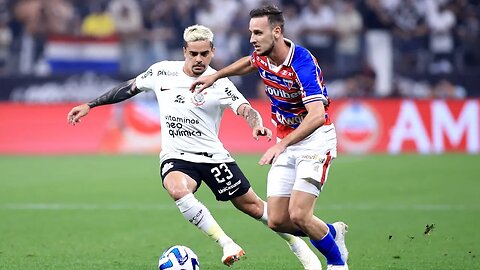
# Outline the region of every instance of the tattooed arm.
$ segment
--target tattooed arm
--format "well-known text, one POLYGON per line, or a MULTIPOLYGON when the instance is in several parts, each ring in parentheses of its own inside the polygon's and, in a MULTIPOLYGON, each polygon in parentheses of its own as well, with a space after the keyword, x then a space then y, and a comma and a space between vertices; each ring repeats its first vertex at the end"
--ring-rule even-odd
POLYGON ((260 114, 248 104, 244 103, 244 104, 240 105, 237 111, 238 114, 244 117, 244 118, 252 129, 252 135, 255 140, 258 140, 258 136, 266 136, 268 141, 270 141, 272 137, 272 131, 269 129, 263 126, 263 122, 260 114))
POLYGON ((135 85, 135 79, 131 79, 131 80, 124 82, 121 84, 108 91, 104 94, 97 98, 87 103, 87 105, 91 108, 98 106, 109 104, 117 103, 128 99, 141 92, 135 85))
POLYGON ((141 92, 136 86, 134 78, 115 87, 99 97, 89 102, 75 107, 68 113, 67 118, 68 123, 74 125, 80 122, 80 119, 89 113, 90 109, 99 106, 108 104, 112 104, 120 102, 130 98, 141 92))

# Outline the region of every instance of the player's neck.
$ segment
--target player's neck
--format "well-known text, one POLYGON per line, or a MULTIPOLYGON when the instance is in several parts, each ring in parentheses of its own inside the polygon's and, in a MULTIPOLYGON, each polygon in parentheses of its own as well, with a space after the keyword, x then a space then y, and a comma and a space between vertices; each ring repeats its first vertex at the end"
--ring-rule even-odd
POLYGON ((278 66, 284 63, 290 49, 291 44, 286 43, 282 37, 282 41, 278 42, 272 51, 268 56, 270 63, 276 66, 278 66))
POLYGON ((183 68, 183 73, 187 75, 189 77, 196 78, 200 76, 194 74, 191 69, 189 69, 185 64, 183 68))

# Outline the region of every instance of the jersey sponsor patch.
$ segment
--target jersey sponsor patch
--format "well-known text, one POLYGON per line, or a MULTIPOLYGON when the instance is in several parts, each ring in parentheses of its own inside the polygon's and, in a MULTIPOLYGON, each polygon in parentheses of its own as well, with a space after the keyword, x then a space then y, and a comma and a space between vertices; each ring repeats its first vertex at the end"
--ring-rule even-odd
POLYGON ((148 78, 146 77, 152 76, 153 72, 151 68, 145 72, 141 77, 143 79, 148 78))
POLYGON ((179 74, 179 73, 175 71, 165 70, 160 70, 157 72, 157 76, 162 76, 160 75, 167 76, 178 76, 179 74))
POLYGON ((185 97, 181 95, 177 95, 175 100, 173 101, 177 103, 183 103, 181 104, 185 103, 185 97))
POLYGON ((228 96, 233 100, 231 101, 235 101, 239 99, 240 98, 236 95, 230 90, 229 89, 227 86, 225 89, 225 92, 227 95, 228 96))

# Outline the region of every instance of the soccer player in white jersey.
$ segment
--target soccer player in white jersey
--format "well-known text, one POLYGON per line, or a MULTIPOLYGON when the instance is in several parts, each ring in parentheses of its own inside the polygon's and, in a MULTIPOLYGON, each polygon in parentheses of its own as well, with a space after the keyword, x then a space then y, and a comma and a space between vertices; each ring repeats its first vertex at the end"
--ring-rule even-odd
MULTIPOLYGON (((236 208, 267 225, 267 204, 256 195, 243 173, 218 138, 220 120, 225 109, 229 108, 246 120, 252 129, 252 136, 258 140, 258 136, 266 136, 271 139, 271 131, 263 126, 261 116, 249 103, 237 89, 229 79, 222 79, 198 95, 189 91, 190 86, 198 76, 216 72, 209 66, 215 50, 213 46, 213 34, 210 29, 197 24, 184 29, 184 53, 185 61, 164 61, 156 63, 135 78, 123 83, 90 102, 75 107, 68 113, 67 121, 74 126, 96 106, 117 103, 130 98, 144 91, 155 91, 160 111, 162 146, 160 157, 160 170, 164 187, 175 202, 185 219, 205 233, 223 248, 222 262, 229 267, 246 253, 221 228, 205 205, 196 199, 194 193, 204 181, 219 201, 231 201, 236 208)), ((286 241, 305 269, 320 270, 322 265, 315 254, 301 238, 285 233, 277 233, 286 241)))
POLYGON ((200 77, 191 87, 191 92, 200 93, 219 79, 230 76, 241 75, 257 71, 265 84, 265 91, 272 104, 272 120, 277 128, 277 143, 266 151, 259 161, 259 165, 272 164, 268 177, 267 187, 268 217, 269 227, 277 231, 300 235, 299 230, 309 237, 311 242, 327 259, 327 270, 348 270, 347 260, 348 254, 344 238, 348 227, 342 222, 328 224, 313 215, 316 200, 326 182, 331 162, 336 156, 336 139, 335 128, 328 113, 330 101, 323 79, 322 72, 314 56, 306 49, 283 37, 284 18, 281 9, 270 5, 250 11, 249 29, 251 33, 250 40, 254 49, 252 55, 244 57, 213 74, 200 77))

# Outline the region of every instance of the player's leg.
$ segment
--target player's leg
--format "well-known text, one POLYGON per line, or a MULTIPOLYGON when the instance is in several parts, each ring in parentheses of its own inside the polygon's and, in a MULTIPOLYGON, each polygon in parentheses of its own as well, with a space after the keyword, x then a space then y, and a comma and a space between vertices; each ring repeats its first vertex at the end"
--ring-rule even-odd
POLYGON ((331 224, 327 224, 320 219, 313 215, 313 212, 316 199, 315 195, 303 191, 293 190, 289 209, 290 217, 293 223, 300 227, 308 236, 310 239, 312 244, 326 257, 328 265, 344 265, 345 261, 343 260, 338 246, 335 240, 334 234, 336 234, 335 229, 330 229, 331 224))
MULTIPOLYGON (((256 219, 268 227, 267 212, 267 203, 257 196, 251 187, 248 192, 241 196, 232 199, 231 201, 236 208, 256 219)), ((286 241, 289 247, 302 264, 304 268, 310 270, 321 270, 321 263, 316 255, 301 238, 286 233, 276 232, 280 237, 286 241)))
POLYGON ((298 153, 296 160, 296 178, 290 200, 289 211, 291 221, 308 235, 313 245, 326 257, 329 267, 342 266, 344 267, 339 269, 348 269, 346 262, 348 254, 345 244, 344 239, 346 231, 346 225, 343 223, 327 224, 313 215, 315 203, 320 193, 327 178, 332 158, 328 150, 324 156, 306 154, 302 149, 298 149, 298 153))
POLYGON ((326 224, 325 222, 313 215, 313 210, 316 200, 316 196, 306 192, 295 190, 293 190, 289 210, 291 220, 309 236, 311 243, 326 257, 328 266, 345 265, 346 268, 339 268, 342 269, 348 269, 348 266, 346 266, 346 262, 348 255, 344 241, 344 237, 346 232, 347 226, 342 222, 337 222, 333 224, 326 224))
MULTIPOLYGON (((313 216, 313 210, 314 204, 328 173, 328 170, 331 159, 324 158, 320 158, 316 152, 306 156, 305 150, 317 149, 322 150, 322 147, 310 146, 303 150, 302 147, 289 147, 278 157, 276 162, 271 167, 268 177, 267 192, 268 192, 269 222, 270 227, 278 231, 294 233, 299 230, 304 232, 313 240, 312 244, 326 256, 327 260, 330 265, 344 265, 344 269, 348 269, 341 257, 335 237, 335 228, 327 224, 313 216), (320 241, 324 239, 319 245, 316 241, 320 241)), ((323 140, 331 139, 330 138, 315 138, 315 141, 322 145, 326 145, 323 140)), ((335 148, 335 142, 331 140, 332 144, 330 149, 335 148)))
POLYGON ((240 247, 228 236, 224 232, 205 205, 198 201, 193 194, 199 186, 199 182, 193 179, 192 176, 199 179, 196 175, 193 163, 177 160, 168 160, 163 162, 161 167, 163 183, 165 188, 176 204, 185 219, 202 231, 209 237, 215 241, 223 248, 224 254, 221 261, 230 266, 237 257, 244 255, 244 250, 240 247), (165 166, 172 167, 166 170, 165 166))
POLYGON ((270 228, 278 232, 292 233, 290 234, 305 236, 305 234, 290 220, 290 216, 288 210, 290 202, 290 198, 295 179, 295 164, 288 158, 288 148, 286 151, 279 155, 276 162, 270 168, 267 179, 267 193, 268 215, 268 224, 270 228))

